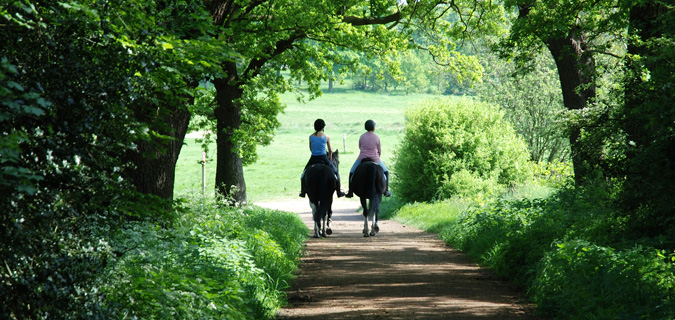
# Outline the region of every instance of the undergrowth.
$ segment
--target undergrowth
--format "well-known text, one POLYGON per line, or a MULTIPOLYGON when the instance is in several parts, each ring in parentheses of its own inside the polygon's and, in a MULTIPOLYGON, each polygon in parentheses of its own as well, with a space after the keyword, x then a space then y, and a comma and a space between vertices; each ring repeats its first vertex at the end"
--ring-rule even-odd
POLYGON ((116 310, 118 318, 159 319, 270 319, 285 301, 284 290, 297 267, 308 230, 297 215, 255 207, 237 208, 220 208, 212 204, 194 201, 187 204, 181 217, 169 228, 163 228, 147 223, 138 222, 119 234, 115 242, 119 255, 114 267, 108 270, 103 289, 106 295, 109 309, 116 310))

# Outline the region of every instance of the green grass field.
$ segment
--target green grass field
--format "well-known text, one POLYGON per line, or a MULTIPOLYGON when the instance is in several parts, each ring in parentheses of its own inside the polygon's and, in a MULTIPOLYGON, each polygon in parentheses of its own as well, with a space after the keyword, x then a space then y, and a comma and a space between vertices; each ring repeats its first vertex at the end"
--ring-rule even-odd
MULTIPOLYGON (((310 155, 308 144, 308 137, 313 131, 313 122, 318 118, 324 119, 327 124, 324 132, 330 137, 333 150, 340 150, 340 173, 345 181, 350 167, 358 155, 358 138, 365 131, 363 126, 366 120, 373 119, 377 124, 375 132, 380 136, 382 143, 382 158, 388 166, 392 167, 393 151, 399 142, 404 126, 404 112, 408 106, 424 99, 430 99, 437 96, 423 94, 403 95, 392 93, 371 93, 349 90, 344 87, 337 86, 334 92, 325 93, 317 99, 304 103, 298 102, 295 96, 290 94, 282 96, 282 100, 287 106, 284 113, 278 116, 281 126, 277 131, 272 143, 268 146, 258 148, 259 158, 257 162, 244 168, 248 201, 253 202, 296 198, 300 190, 300 175, 310 155)), ((180 155, 176 168, 175 197, 183 197, 193 195, 201 195, 202 191, 202 149, 193 138, 187 138, 180 155)), ((213 195, 214 185, 216 152, 213 146, 207 156, 210 161, 206 165, 206 187, 207 195, 213 195)), ((346 182, 343 183, 343 191, 347 189, 346 182)))

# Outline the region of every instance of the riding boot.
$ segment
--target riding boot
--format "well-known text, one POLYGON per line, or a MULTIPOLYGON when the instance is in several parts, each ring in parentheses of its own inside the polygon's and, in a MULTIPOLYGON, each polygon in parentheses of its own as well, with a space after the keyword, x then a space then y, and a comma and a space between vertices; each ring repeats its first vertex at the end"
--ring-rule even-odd
POLYGON ((385 172, 384 173, 386 179, 386 183, 384 196, 389 197, 391 197, 391 192, 389 190, 389 171, 385 172))
MULTIPOLYGON (((350 187, 348 190, 348 192, 345 196, 345 197, 350 198, 354 197, 353 196, 353 192, 350 187)), ((352 177, 353 177, 353 173, 350 172, 349 177, 348 185, 352 184, 351 183, 352 177)))
POLYGON ((341 189, 341 184, 339 175, 336 175, 336 190, 338 198, 345 196, 345 194, 341 189))
POLYGON ((302 178, 301 181, 301 191, 299 195, 300 197, 304 198, 306 194, 305 189, 304 182, 302 178))

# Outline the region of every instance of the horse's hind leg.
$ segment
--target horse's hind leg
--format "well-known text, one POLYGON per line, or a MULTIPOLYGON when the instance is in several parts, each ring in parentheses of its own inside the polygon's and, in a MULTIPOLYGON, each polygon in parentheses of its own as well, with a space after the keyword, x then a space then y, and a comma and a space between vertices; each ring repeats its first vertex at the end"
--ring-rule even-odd
POLYGON ((327 235, 331 235, 332 233, 331 225, 332 219, 331 221, 332 213, 332 200, 329 204, 327 211, 327 224, 326 233, 327 235))
POLYGON ((379 232, 378 220, 378 216, 379 210, 372 210, 374 211, 372 219, 373 223, 372 224, 372 235, 374 235, 379 232))
POLYGON ((328 218, 326 223, 327 225, 326 229, 326 233, 327 235, 331 235, 332 233, 331 223, 331 219, 329 218, 328 218))
POLYGON ((372 222, 372 226, 370 232, 370 236, 375 236, 379 231, 379 227, 377 226, 376 215, 373 208, 371 208, 371 212, 369 214, 370 217, 372 222))
POLYGON ((322 227, 321 230, 321 236, 323 237, 327 237, 326 224, 327 226, 327 219, 328 219, 326 215, 324 214, 321 220, 322 227))
POLYGON ((368 207, 366 201, 363 199, 361 199, 361 203, 363 210, 364 222, 364 226, 363 233, 364 237, 369 237, 368 218, 368 207))
POLYGON ((378 219, 381 202, 381 195, 377 195, 373 202, 375 202, 373 206, 371 203, 371 209, 373 217, 373 224, 372 229, 373 235, 379 232, 378 219))
POLYGON ((368 223, 368 218, 367 214, 364 214, 364 226, 363 233, 364 237, 368 237, 370 236, 369 232, 368 223))
POLYGON ((379 227, 376 220, 374 216, 370 219, 372 219, 372 227, 370 233, 371 236, 375 236, 379 231, 379 227))
POLYGON ((310 207, 312 208, 312 212, 314 223, 314 233, 313 237, 315 238, 319 238, 320 237, 319 233, 320 227, 320 219, 316 219, 318 218, 317 215, 318 214, 316 205, 315 204, 310 202, 310 207))

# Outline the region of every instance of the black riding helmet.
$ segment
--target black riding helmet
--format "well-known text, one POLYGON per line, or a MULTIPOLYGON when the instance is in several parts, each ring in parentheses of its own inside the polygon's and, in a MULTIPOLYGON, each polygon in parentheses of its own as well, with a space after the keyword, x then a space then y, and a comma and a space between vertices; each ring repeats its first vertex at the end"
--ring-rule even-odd
POLYGON ((372 120, 367 120, 365 123, 365 129, 368 131, 373 131, 375 128, 375 122, 372 120))
POLYGON ((314 128, 316 132, 318 132, 324 129, 325 125, 325 124, 324 120, 320 119, 316 119, 314 123, 314 128))

